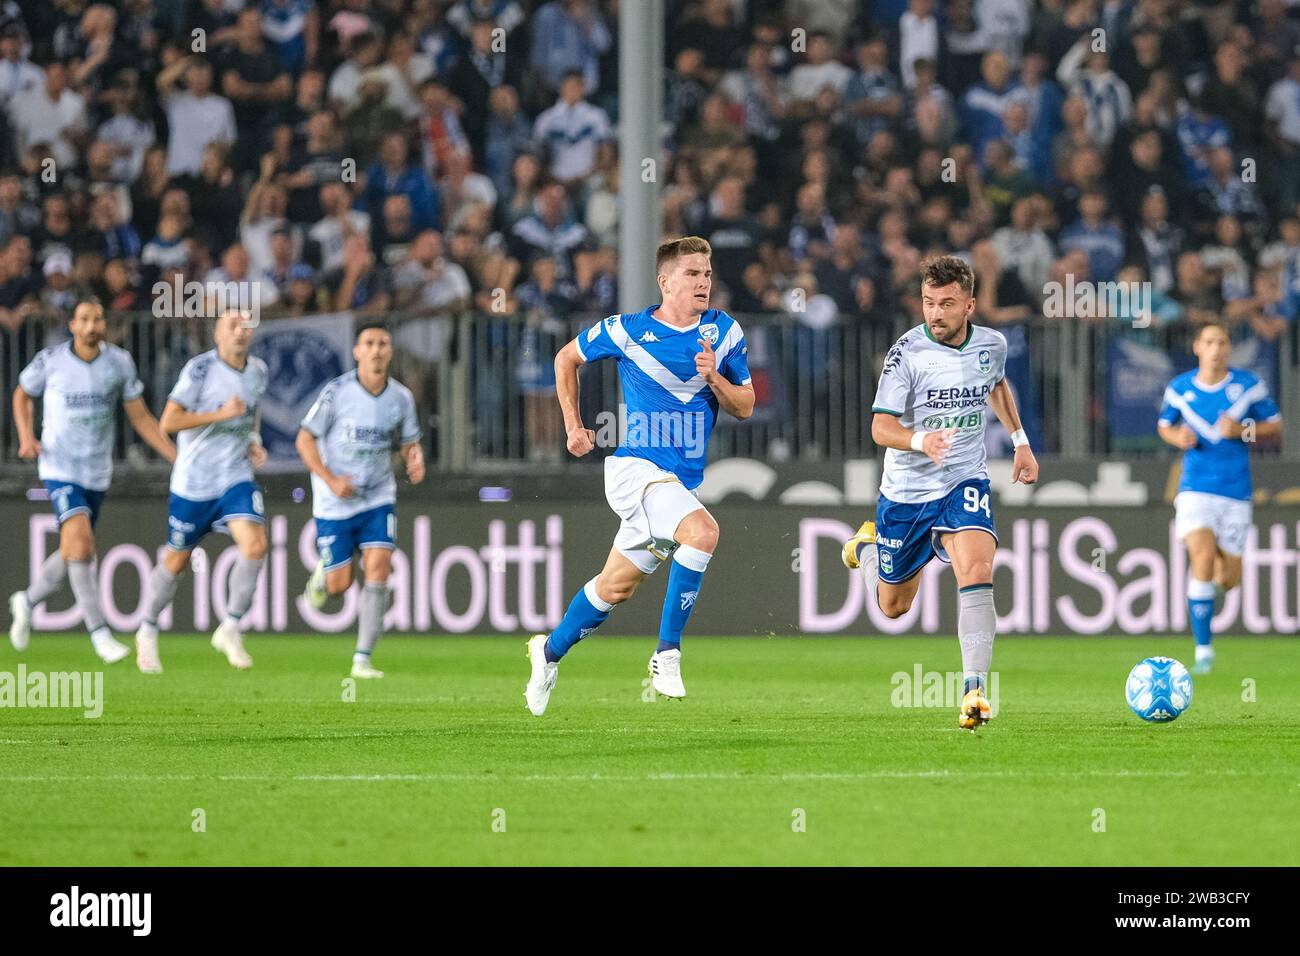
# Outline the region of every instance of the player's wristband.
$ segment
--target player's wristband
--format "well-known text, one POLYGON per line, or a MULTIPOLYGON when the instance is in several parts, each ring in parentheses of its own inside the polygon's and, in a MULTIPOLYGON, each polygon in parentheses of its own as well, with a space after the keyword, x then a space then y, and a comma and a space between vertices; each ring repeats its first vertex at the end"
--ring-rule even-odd
POLYGON ((914 431, 910 444, 913 451, 919 452, 923 451, 923 444, 925 437, 930 433, 927 431, 914 431))
POLYGON ((1029 441, 1025 432, 1022 428, 1010 434, 1011 440, 1014 448, 1028 445, 1029 441))

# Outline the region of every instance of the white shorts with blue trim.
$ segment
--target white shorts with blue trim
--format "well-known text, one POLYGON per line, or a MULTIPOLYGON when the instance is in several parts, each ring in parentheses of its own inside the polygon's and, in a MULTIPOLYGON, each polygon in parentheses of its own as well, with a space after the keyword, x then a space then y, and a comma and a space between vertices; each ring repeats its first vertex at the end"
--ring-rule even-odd
POLYGON ((1251 501, 1231 498, 1210 493, 1191 491, 1180 491, 1175 498, 1175 534, 1181 540, 1195 530, 1208 529, 1214 533, 1219 549, 1228 554, 1239 556, 1244 552, 1247 535, 1253 521, 1253 509, 1251 501))
POLYGON ((685 488, 677 476, 644 459, 628 456, 610 456, 604 461, 606 500, 622 522, 613 546, 644 573, 653 573, 677 546, 675 532, 685 516, 704 507, 693 492, 685 488))

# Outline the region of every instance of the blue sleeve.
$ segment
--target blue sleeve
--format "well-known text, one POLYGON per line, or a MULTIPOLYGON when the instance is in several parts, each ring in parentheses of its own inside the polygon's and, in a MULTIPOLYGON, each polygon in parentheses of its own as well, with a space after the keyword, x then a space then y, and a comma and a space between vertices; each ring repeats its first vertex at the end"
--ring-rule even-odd
POLYGON ((1261 393, 1247 408, 1245 417, 1257 422, 1265 422, 1274 420, 1280 417, 1280 410, 1275 399, 1271 395, 1262 381, 1258 381, 1251 389, 1258 389, 1261 393))
POLYGON ((740 386, 750 384, 752 377, 748 366, 746 337, 742 334, 739 340, 732 349, 724 361, 721 371, 723 375, 731 384, 740 386))
POLYGON ((1178 424, 1182 419, 1181 413, 1171 400, 1177 397, 1172 383, 1165 391, 1161 409, 1158 418, 1158 423, 1172 426, 1178 424))
POLYGON ((611 316, 581 333, 573 340, 580 354, 586 362, 597 361, 601 359, 621 357, 622 353, 610 334, 610 329, 618 320, 618 316, 611 316))

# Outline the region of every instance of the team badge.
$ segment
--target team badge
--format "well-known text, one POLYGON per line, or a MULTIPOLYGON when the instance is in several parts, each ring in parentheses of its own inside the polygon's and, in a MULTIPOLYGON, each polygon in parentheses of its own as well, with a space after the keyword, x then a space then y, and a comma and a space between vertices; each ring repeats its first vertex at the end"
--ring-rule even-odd
POLYGON ((892 555, 890 551, 879 550, 879 562, 881 571, 887 574, 893 574, 892 559, 892 555))
POLYGON ((979 371, 982 373, 989 373, 991 366, 991 352, 985 348, 979 351, 977 358, 979 371))
POLYGON ((1227 399, 1231 402, 1237 401, 1241 396, 1244 390, 1242 385, 1238 383, 1232 383, 1227 386, 1226 393, 1227 399))
POLYGON ((716 323, 710 323, 699 326, 699 335, 708 342, 712 346, 717 344, 719 339, 719 330, 716 323))

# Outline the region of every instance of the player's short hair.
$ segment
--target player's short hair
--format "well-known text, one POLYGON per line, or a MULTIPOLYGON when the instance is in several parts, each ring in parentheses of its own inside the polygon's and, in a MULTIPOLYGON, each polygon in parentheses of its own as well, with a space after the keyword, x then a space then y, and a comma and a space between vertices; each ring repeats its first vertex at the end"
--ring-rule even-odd
POLYGON ((1205 331, 1212 328, 1222 331, 1225 336, 1230 338, 1230 332, 1228 324, 1221 319, 1216 318, 1201 324, 1197 330, 1194 341, 1200 339, 1205 331))
POLYGON ((975 274, 970 265, 962 259, 949 255, 941 255, 925 260, 921 265, 921 273, 922 285, 941 287, 955 282, 965 294, 972 295, 975 287, 975 274))
POLYGON ((363 333, 370 330, 377 330, 383 332, 391 337, 392 335, 391 331, 383 321, 371 319, 364 322, 356 328, 354 341, 358 341, 363 333))
POLYGON ((657 249, 656 256, 656 274, 664 274, 677 259, 685 255, 702 254, 711 258, 712 252, 711 246, 706 239, 696 236, 687 236, 660 244, 657 249))

